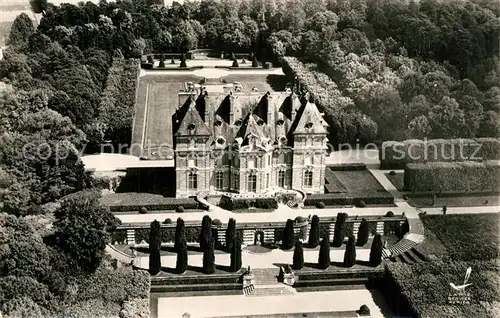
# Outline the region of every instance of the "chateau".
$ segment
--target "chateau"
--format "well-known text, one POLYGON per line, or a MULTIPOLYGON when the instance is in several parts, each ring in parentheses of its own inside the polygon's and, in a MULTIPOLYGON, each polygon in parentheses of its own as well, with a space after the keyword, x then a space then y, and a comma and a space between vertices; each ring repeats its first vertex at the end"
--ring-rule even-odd
POLYGON ((217 191, 228 191, 243 194, 262 193, 269 189, 278 188, 300 190, 306 193, 324 193, 325 159, 327 147, 327 125, 314 103, 307 99, 302 101, 294 92, 274 92, 260 93, 254 90, 244 93, 237 89, 221 89, 211 85, 197 88, 191 87, 179 93, 179 105, 173 117, 176 173, 176 197, 186 197, 195 195, 200 192, 217 191))

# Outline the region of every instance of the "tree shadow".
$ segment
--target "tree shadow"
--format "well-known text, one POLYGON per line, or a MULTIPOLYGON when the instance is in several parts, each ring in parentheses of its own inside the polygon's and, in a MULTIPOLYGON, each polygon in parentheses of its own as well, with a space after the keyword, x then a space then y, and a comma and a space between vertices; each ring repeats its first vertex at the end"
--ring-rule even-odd
POLYGON ((304 267, 308 267, 314 269, 323 269, 319 267, 318 263, 305 262, 304 265, 304 267))
POLYGON ((199 252, 204 252, 202 248, 200 246, 188 245, 187 248, 188 251, 199 252))
POLYGON ((303 246, 304 248, 313 249, 317 249, 319 245, 318 243, 316 246, 311 245, 313 244, 308 243, 304 243, 303 246))
POLYGON ((266 79, 267 82, 271 87, 274 91, 284 91, 288 82, 286 76, 282 75, 274 75, 270 74, 272 75, 268 75, 266 79))
POLYGON ((274 263, 271 265, 278 267, 278 268, 282 267, 286 267, 286 266, 291 264, 286 263, 274 263))
POLYGON ((230 266, 224 265, 215 264, 215 268, 218 270, 224 271, 226 272, 230 272, 230 266))
POLYGON ((135 247, 135 250, 138 252, 148 254, 150 253, 150 251, 149 247, 135 247))
POLYGON ((335 262, 330 262, 330 266, 339 267, 344 267, 343 264, 343 262, 333 261, 335 262))
POLYGON ((177 268, 165 267, 162 266, 161 269, 161 271, 169 274, 179 274, 176 269, 177 268))
POLYGON ((176 253, 177 252, 173 246, 161 246, 161 251, 165 251, 173 253, 176 253))
POLYGON ((375 267, 371 265, 369 261, 356 260, 355 264, 363 266, 375 267))

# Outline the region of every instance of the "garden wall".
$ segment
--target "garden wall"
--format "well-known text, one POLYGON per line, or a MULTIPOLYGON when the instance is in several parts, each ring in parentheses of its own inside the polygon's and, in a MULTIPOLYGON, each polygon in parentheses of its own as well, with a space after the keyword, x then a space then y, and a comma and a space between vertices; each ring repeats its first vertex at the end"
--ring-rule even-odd
POLYGON ((379 151, 379 157, 382 169, 402 169, 408 163, 431 162, 477 161, 488 160, 500 160, 500 139, 496 138, 475 138, 473 139, 442 139, 420 140, 415 139, 402 141, 387 141, 383 143, 379 151))
POLYGON ((499 190, 500 170, 500 165, 494 161, 478 162, 468 161, 462 162, 440 162, 418 163, 407 164, 405 169, 404 178, 404 190, 416 192, 440 192, 444 191, 467 192, 473 191, 482 192, 496 192, 499 190))

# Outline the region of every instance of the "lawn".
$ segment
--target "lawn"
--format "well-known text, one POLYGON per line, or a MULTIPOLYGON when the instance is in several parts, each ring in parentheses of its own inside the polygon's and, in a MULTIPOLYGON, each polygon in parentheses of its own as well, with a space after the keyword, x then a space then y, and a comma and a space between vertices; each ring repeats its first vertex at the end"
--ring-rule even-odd
MULTIPOLYGON (((437 207, 441 207, 445 205, 449 207, 456 207, 483 206, 488 205, 495 206, 500 204, 498 194, 471 194, 451 195, 443 194, 436 197, 436 200, 434 206, 437 207)), ((419 196, 409 197, 408 202, 411 206, 422 208, 423 207, 433 207, 433 197, 429 195, 430 196, 419 196)))
POLYGON ((393 175, 389 174, 391 173, 386 173, 386 176, 389 180, 396 188, 399 191, 403 191, 404 185, 404 173, 397 173, 393 175))

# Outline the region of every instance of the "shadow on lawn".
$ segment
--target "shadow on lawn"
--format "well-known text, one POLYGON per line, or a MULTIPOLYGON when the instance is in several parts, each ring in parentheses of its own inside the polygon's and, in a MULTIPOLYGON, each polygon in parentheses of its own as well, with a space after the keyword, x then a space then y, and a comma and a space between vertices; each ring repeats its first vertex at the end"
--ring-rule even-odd
POLYGON ((274 91, 284 91, 286 87, 287 81, 286 76, 282 75, 268 75, 266 80, 267 82, 271 87, 274 91))

